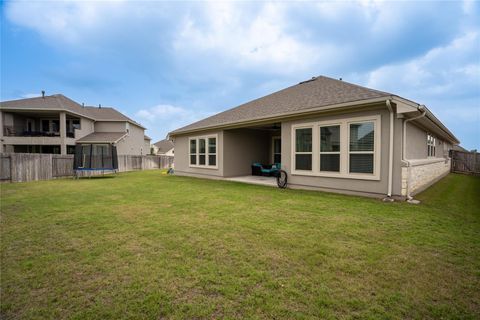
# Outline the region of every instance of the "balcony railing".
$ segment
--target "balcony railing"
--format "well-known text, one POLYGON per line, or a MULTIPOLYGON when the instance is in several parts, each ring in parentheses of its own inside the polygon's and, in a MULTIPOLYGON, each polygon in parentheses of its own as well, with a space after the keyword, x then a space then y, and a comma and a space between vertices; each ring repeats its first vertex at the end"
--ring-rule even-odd
MULTIPOLYGON (((23 137, 60 137, 60 133, 58 132, 33 131, 23 131, 19 132, 15 130, 11 127, 5 127, 4 130, 4 135, 6 136, 23 137)), ((66 132, 66 136, 69 138, 75 138, 75 136, 74 132, 66 132)))

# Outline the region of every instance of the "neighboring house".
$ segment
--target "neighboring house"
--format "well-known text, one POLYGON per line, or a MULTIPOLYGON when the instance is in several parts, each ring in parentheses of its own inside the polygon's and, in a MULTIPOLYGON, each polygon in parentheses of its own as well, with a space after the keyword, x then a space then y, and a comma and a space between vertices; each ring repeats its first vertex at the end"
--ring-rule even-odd
POLYGON ((115 144, 117 148, 117 153, 123 155, 135 155, 148 154, 150 149, 146 147, 144 132, 146 128, 112 108, 83 106, 59 93, 54 95, 0 102, 0 152, 74 154, 75 143, 102 143, 115 144))
POLYGON ((453 148, 454 151, 466 152, 470 152, 470 151, 466 149, 459 145, 454 145, 453 148))
POLYGON ((151 142, 151 138, 146 135, 144 135, 144 146, 143 151, 144 149, 144 154, 149 154, 147 155, 154 154, 150 151, 152 151, 151 142))
POLYGON ((154 146, 156 150, 155 151, 156 154, 161 155, 173 156, 174 154, 174 145, 172 141, 167 139, 165 139, 155 143, 154 146))
POLYGON ((320 76, 247 103, 176 130, 169 134, 175 145, 175 158, 176 174, 201 177, 218 178, 250 175, 252 163, 281 163, 281 168, 288 173, 288 187, 312 189, 363 195, 408 197, 424 189, 448 173, 450 168, 449 150, 460 141, 425 107, 396 95, 367 88, 326 77, 320 76))

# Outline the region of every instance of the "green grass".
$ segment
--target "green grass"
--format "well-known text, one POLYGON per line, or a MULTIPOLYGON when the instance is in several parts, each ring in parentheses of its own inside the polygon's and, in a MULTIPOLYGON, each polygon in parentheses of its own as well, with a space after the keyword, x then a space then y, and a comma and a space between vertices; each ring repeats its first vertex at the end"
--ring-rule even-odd
POLYGON ((422 204, 386 203, 373 199, 297 190, 284 190, 266 187, 165 175, 156 170, 121 174, 113 178, 49 181, 1 185, 1 319, 62 318, 82 319, 237 318, 272 319, 342 318, 395 319, 471 319, 480 317, 480 178, 452 174, 419 196, 422 204))

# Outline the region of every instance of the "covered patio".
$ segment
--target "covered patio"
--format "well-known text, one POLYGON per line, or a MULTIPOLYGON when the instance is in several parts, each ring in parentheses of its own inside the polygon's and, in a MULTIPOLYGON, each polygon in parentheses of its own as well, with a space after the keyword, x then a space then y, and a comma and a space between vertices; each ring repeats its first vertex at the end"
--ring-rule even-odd
POLYGON ((275 184, 274 179, 267 179, 273 175, 274 168, 278 165, 280 169, 281 159, 281 123, 268 123, 265 124, 240 128, 231 129, 223 131, 223 146, 224 150, 223 169, 223 176, 228 178, 239 179, 243 182, 262 184, 275 184))

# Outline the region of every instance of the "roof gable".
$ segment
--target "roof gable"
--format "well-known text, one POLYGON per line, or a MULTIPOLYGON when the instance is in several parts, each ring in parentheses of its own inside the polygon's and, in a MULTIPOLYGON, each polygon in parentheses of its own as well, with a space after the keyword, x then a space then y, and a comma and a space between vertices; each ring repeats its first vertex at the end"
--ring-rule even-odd
POLYGON ((159 150, 161 152, 166 152, 174 148, 174 145, 172 141, 165 139, 160 141, 159 141, 154 144, 159 150))

